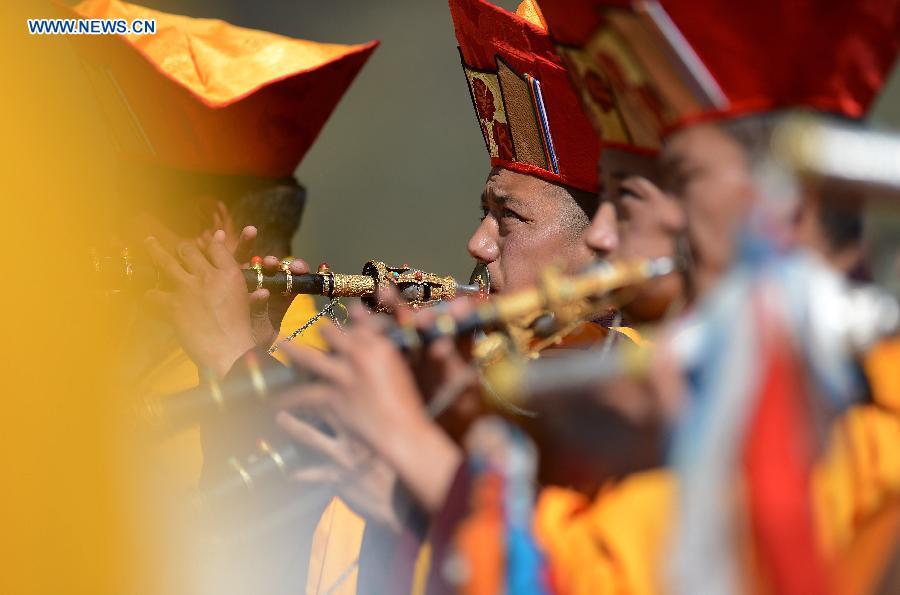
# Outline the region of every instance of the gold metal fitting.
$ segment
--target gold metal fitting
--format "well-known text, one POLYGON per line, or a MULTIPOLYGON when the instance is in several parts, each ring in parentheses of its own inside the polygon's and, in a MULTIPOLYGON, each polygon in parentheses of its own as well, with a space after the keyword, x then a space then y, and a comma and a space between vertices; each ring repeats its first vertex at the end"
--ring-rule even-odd
POLYGON ((264 277, 263 268, 261 263, 257 263, 253 264, 252 263, 250 268, 256 272, 257 277, 257 281, 256 290, 262 289, 263 285, 264 277))
POLYGON ((293 279, 290 267, 294 257, 287 257, 283 259, 282 258, 280 267, 285 275, 285 288, 281 295, 285 296, 289 296, 292 292, 292 287, 293 279))
POLYGON ((332 278, 334 286, 333 291, 329 294, 335 297, 361 297, 369 295, 375 292, 376 288, 376 281, 371 277, 364 275, 332 274, 332 278))

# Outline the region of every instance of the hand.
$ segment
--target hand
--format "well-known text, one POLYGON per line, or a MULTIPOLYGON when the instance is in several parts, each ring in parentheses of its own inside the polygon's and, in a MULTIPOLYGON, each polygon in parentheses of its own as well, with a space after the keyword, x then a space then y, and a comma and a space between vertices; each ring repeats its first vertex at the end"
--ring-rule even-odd
POLYGON ((276 414, 276 423, 298 443, 321 454, 329 462, 319 465, 302 468, 292 473, 292 479, 301 483, 333 486, 348 505, 356 512, 371 522, 379 523, 399 533, 402 525, 393 506, 393 496, 397 475, 386 462, 360 441, 350 436, 335 418, 327 415, 323 416, 337 435, 332 437, 284 410, 276 414))
MULTIPOLYGON (((245 226, 233 246, 229 245, 228 236, 228 232, 225 233, 226 238, 225 243, 226 246, 240 266, 244 268, 248 267, 258 234, 257 229, 253 226, 245 226)), ((205 229, 202 234, 196 240, 198 247, 205 252, 208 248, 214 236, 214 232, 205 229)), ((224 206, 220 204, 223 210, 224 206)))
POLYGON ((224 376, 238 357, 254 347, 250 322, 248 297, 245 281, 237 262, 224 244, 225 234, 220 230, 215 233, 204 252, 194 242, 182 242, 176 249, 178 258, 166 251, 154 237, 147 238, 145 245, 151 257, 169 285, 169 290, 155 289, 147 292, 146 299, 161 310, 172 323, 185 351, 198 366, 210 368, 220 376, 224 376))
MULTIPOLYGON (((427 347, 421 356, 413 360, 413 370, 419 387, 426 399, 429 412, 454 439, 461 442, 473 420, 485 412, 480 394, 478 373, 471 363, 470 342, 468 338, 461 340, 448 337, 437 340, 427 347)), ((421 330, 432 325, 438 316, 449 315, 456 319, 464 318, 477 307, 478 301, 462 298, 439 307, 426 309, 407 314, 405 323, 421 330)), ((398 309, 398 314, 405 311, 398 309)))
POLYGON ((311 372, 321 380, 288 391, 279 404, 288 409, 300 406, 330 414, 346 429, 365 443, 395 471, 411 493, 427 511, 435 511, 441 506, 461 458, 461 450, 428 416, 411 372, 401 353, 383 334, 379 319, 359 306, 352 311, 354 326, 343 333, 331 325, 322 327, 322 336, 332 349, 330 354, 308 349, 288 347, 285 351, 295 365, 311 372))
POLYGON ((320 328, 322 336, 332 353, 283 345, 285 352, 295 366, 313 373, 321 381, 297 387, 302 396, 288 392, 286 404, 321 407, 334 414, 347 429, 373 446, 382 445, 388 436, 384 429, 428 423, 428 416, 412 375, 402 354, 382 333, 383 323, 379 316, 371 314, 359 304, 350 310, 354 324, 342 331, 326 321, 320 328))
MULTIPOLYGON (((284 316, 296 295, 282 296, 280 293, 273 297, 267 289, 260 289, 249 294, 249 302, 253 337, 256 347, 268 348, 275 342, 284 316)), ((245 226, 242 231, 233 249, 234 258, 244 269, 249 267, 258 232, 254 226, 245 226)), ((281 270, 281 260, 274 256, 266 256, 263 260, 264 273, 273 274, 281 270)), ((309 273, 309 268, 306 262, 296 258, 290 265, 291 274, 299 275, 309 273)), ((206 249, 213 237, 211 232, 205 231, 197 241, 202 250, 206 249)), ((223 219, 224 214, 219 214, 217 220, 223 219)))
MULTIPOLYGON (((266 289, 261 289, 250 293, 249 300, 254 343, 259 347, 268 348, 277 340, 282 321, 296 294, 285 296, 280 293, 273 295, 266 289)), ((265 256, 262 265, 265 273, 271 275, 281 270, 281 260, 274 256, 265 256)), ((293 259, 289 267, 290 273, 294 275, 301 275, 309 272, 309 265, 301 259, 293 259)))

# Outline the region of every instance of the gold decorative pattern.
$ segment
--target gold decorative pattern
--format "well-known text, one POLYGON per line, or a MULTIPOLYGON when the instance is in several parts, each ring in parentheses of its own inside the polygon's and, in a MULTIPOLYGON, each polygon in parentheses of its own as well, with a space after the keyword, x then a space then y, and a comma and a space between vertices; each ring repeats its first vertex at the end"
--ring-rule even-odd
POLYGON ((432 304, 442 300, 456 298, 458 283, 452 276, 441 276, 411 268, 406 265, 399 267, 391 267, 380 261, 373 260, 366 263, 361 274, 355 275, 334 273, 326 267, 320 267, 318 274, 322 279, 322 295, 335 298, 344 297, 362 297, 375 311, 381 311, 381 305, 374 295, 378 289, 385 289, 389 286, 399 288, 408 306, 415 307, 432 304), (412 293, 409 289, 416 288, 412 293))
POLYGON ((255 290, 258 291, 263 288, 264 277, 263 268, 261 263, 257 263, 250 266, 250 268, 256 272, 257 280, 257 284, 255 290))
POLYGON ((496 122, 502 125, 507 123, 507 117, 498 76, 493 73, 488 73, 464 68, 475 107, 478 120, 482 131, 486 146, 491 157, 500 157, 500 151, 493 132, 493 123, 496 122))
POLYGON ((324 272, 324 274, 321 270, 318 274, 322 277, 322 290, 321 294, 325 296, 331 296, 333 288, 332 274, 329 272, 324 272))
POLYGON ((331 295, 337 297, 361 297, 369 295, 375 292, 376 287, 375 280, 371 277, 364 275, 334 274, 331 276, 334 286, 331 295))
POLYGON ((441 278, 441 295, 440 299, 447 300, 456 298, 457 288, 457 284, 454 278, 450 276, 441 278))
POLYGON ((286 258, 281 260, 280 267, 285 275, 285 288, 282 293, 283 296, 288 296, 292 294, 293 278, 292 273, 290 269, 290 265, 293 260, 292 258, 286 258))

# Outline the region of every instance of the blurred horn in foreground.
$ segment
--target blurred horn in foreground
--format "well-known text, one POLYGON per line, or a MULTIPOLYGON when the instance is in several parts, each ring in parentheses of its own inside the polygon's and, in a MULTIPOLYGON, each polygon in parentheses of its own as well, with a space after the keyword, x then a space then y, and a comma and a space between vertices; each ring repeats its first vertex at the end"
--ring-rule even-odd
POLYGON ((609 379, 642 376, 649 371, 651 351, 633 346, 626 346, 601 353, 597 350, 587 350, 570 353, 560 357, 552 357, 533 360, 509 357, 495 363, 484 370, 485 378, 497 396, 507 402, 520 405, 551 395, 555 398, 568 393, 573 393, 609 379))
POLYGON ((307 380, 311 377, 302 370, 284 365, 261 351, 249 351, 236 361, 226 380, 221 381, 213 375, 201 382, 200 386, 172 394, 146 396, 139 398, 134 409, 142 430, 153 436, 167 436, 178 432, 217 415, 231 414, 248 405, 262 403, 290 385, 307 380))
POLYGON ((573 321, 582 320, 595 314, 601 299, 605 305, 612 292, 644 283, 654 278, 671 274, 677 270, 676 261, 670 258, 611 263, 603 262, 590 267, 583 273, 567 276, 552 270, 545 271, 538 287, 507 295, 495 297, 478 306, 472 313, 458 320, 449 315, 439 316, 432 327, 419 331, 400 327, 390 335, 403 349, 413 351, 441 337, 463 335, 483 328, 514 323, 523 319, 534 318, 543 313, 553 314, 556 319, 554 328, 573 321))
MULTIPOLYGON (((459 320, 447 314, 438 317, 434 325, 421 331, 406 327, 396 327, 389 332, 389 337, 401 350, 414 351, 442 337, 458 337, 488 326, 502 325, 535 312, 547 311, 558 313, 567 321, 593 313, 590 300, 601 298, 613 291, 638 284, 658 276, 670 274, 676 270, 673 259, 657 259, 595 266, 584 273, 567 277, 560 275, 547 275, 541 287, 489 300, 478 306, 473 313, 459 320)), ((211 417, 232 412, 246 405, 261 402, 290 385, 308 380, 310 376, 299 370, 283 366, 275 360, 251 351, 237 361, 226 383, 213 378, 196 388, 169 395, 147 397, 141 400, 137 408, 138 416, 151 431, 159 435, 172 434, 211 417)))
MULTIPOLYGON (((505 401, 521 406, 540 398, 550 396, 556 398, 577 392, 611 379, 625 377, 641 377, 649 373, 652 350, 626 343, 620 347, 606 351, 594 349, 575 352, 558 357, 550 357, 533 360, 511 354, 485 368, 483 373, 495 394, 505 401)), ((809 339, 859 358, 880 340, 900 332, 900 303, 892 296, 875 285, 860 285, 831 283, 829 278, 819 283, 810 283, 809 290, 808 318, 804 330, 809 339)), ((693 339, 686 334, 674 336, 671 346, 677 354, 693 339)))

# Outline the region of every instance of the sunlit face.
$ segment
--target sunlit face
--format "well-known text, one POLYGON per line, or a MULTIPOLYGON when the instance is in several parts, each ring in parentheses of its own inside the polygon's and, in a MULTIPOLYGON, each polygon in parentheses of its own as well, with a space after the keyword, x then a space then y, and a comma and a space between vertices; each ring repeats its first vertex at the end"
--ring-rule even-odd
MULTIPOLYGON (((654 181, 658 179, 656 156, 642 155, 620 150, 606 149, 601 156, 600 169, 603 191, 603 201, 584 236, 585 242, 598 256, 612 260, 628 260, 675 256, 675 238, 683 229, 683 213, 677 202, 658 188, 654 181)), ((654 320, 663 315, 669 304, 680 296, 682 290, 680 277, 673 275, 647 285, 643 290, 622 306, 633 320, 654 320)))
POLYGON ((577 203, 565 189, 538 178, 504 169, 495 168, 487 179, 481 200, 483 218, 468 242, 469 253, 475 258, 487 264, 491 277, 491 293, 513 291, 532 286, 537 282, 542 270, 551 265, 558 266, 569 272, 580 270, 592 260, 592 252, 581 240, 586 218, 577 203))
POLYGON ((754 194, 749 165, 744 151, 738 143, 712 124, 698 124, 676 132, 669 139, 660 159, 665 189, 679 201, 685 213, 687 239, 692 253, 697 293, 702 294, 723 274, 733 261, 735 249, 735 240, 753 202, 754 194))

